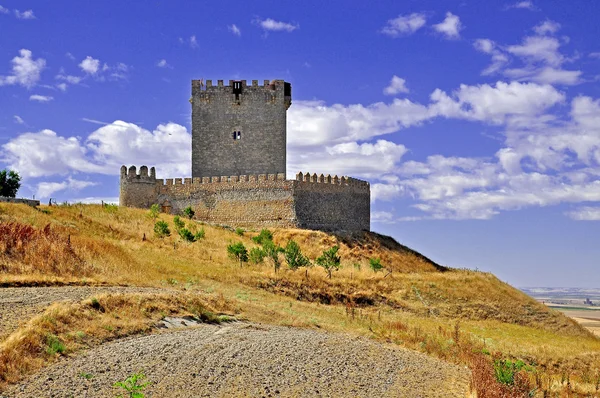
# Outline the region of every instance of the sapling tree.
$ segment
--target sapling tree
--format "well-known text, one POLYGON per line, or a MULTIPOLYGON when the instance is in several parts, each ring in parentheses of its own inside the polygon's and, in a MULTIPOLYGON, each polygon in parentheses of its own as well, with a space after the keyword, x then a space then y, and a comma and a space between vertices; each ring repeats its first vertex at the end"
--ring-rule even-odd
POLYGON ((284 249, 278 245, 277 245, 271 240, 264 240, 262 243, 265 256, 269 258, 273 265, 276 274, 281 266, 281 261, 279 255, 280 253, 284 252, 284 249))
POLYGON ((227 246, 227 250, 229 257, 238 261, 239 261, 241 267, 243 263, 248 261, 248 252, 246 248, 242 242, 238 242, 236 243, 232 243, 227 246))
POLYGON ((339 251, 339 246, 335 245, 329 249, 323 251, 322 255, 316 259, 316 263, 320 266, 324 268, 327 273, 329 278, 331 279, 333 270, 339 270, 341 259, 341 257, 337 255, 338 249, 339 251))
POLYGON ((161 239, 165 237, 170 236, 170 230, 167 222, 160 220, 155 223, 154 228, 154 232, 157 237, 161 239))
POLYGON ((271 241, 273 240, 273 236, 272 232, 267 229, 262 229, 259 234, 259 235, 252 238, 252 239, 255 243, 263 245, 265 241, 271 241))
POLYGON ((190 219, 194 218, 195 212, 190 205, 183 210, 183 214, 190 219))
POLYGON ((283 253, 286 261, 290 269, 295 270, 301 267, 306 267, 310 265, 310 261, 307 257, 302 254, 300 247, 294 240, 290 240, 287 244, 283 253))
POLYGON ((150 207, 148 216, 155 222, 159 216, 160 212, 160 208, 158 204, 154 204, 150 207))
POLYGON ((379 272, 380 271, 384 268, 379 258, 370 258, 369 261, 370 268, 375 272, 379 272))
POLYGON ((185 228, 185 223, 179 216, 175 216, 173 221, 175 226, 176 231, 178 231, 185 228))
POLYGON ((258 264, 263 262, 265 255, 264 251, 259 247, 253 247, 249 252, 249 262, 254 264, 258 264))

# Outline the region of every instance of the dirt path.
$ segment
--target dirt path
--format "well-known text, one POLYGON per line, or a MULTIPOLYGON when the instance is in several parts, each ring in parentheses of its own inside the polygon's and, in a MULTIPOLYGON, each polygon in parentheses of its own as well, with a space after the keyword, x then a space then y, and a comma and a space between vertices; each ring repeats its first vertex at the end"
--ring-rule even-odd
POLYGON ((142 292, 151 293, 155 293, 166 292, 162 289, 131 287, 92 287, 82 286, 80 287, 34 287, 0 288, 0 341, 7 337, 7 335, 18 328, 19 324, 25 322, 35 315, 40 313, 52 303, 62 301, 80 301, 86 298, 101 294, 112 293, 138 293, 142 292))
POLYGON ((3 393, 7 397, 101 397, 114 396, 120 391, 112 385, 135 372, 144 372, 151 383, 144 391, 148 397, 312 397, 465 397, 468 381, 468 371, 412 351, 360 338, 311 330, 240 323, 233 323, 224 326, 204 325, 146 336, 125 339, 105 344, 73 358, 62 361, 3 393))

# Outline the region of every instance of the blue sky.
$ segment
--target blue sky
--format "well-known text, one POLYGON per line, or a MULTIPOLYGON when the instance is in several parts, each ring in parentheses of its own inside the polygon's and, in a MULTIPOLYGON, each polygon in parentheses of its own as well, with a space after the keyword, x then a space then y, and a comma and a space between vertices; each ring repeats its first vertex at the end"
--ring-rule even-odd
POLYGON ((156 166, 159 178, 190 176, 190 79, 284 79, 293 85, 293 104, 288 113, 288 176, 299 171, 350 175, 369 180, 372 185, 372 230, 393 236, 442 264, 491 271, 515 286, 599 287, 600 163, 600 50, 599 1, 328 1, 194 2, 150 1, 56 2, 0 0, 0 164, 18 170, 23 176, 22 196, 73 201, 113 200, 118 197, 118 175, 121 164, 156 166))

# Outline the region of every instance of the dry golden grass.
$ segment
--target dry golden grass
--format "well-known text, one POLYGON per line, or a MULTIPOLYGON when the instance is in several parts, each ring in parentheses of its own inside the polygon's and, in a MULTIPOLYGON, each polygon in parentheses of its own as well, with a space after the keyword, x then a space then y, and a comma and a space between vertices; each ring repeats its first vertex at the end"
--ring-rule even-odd
POLYGON ((226 248, 229 243, 241 241, 249 248, 256 246, 251 239, 259 231, 250 231, 239 237, 231 229, 186 221, 192 230, 205 229, 205 238, 195 243, 183 243, 173 230, 173 216, 160 215, 171 226, 172 236, 161 240, 153 236, 153 222, 143 210, 85 205, 49 207, 40 211, 21 205, 0 205, 0 223, 18 223, 31 226, 41 234, 48 224, 60 243, 70 237, 70 247, 86 273, 80 275, 68 267, 35 268, 35 258, 23 259, 0 249, 0 255, 5 266, 0 272, 0 285, 109 284, 148 286, 176 286, 187 290, 219 293, 238 306, 241 316, 254 321, 305 327, 316 327, 370 336, 429 353, 451 361, 467 364, 479 363, 472 355, 472 350, 486 357, 520 358, 535 366, 537 374, 530 381, 542 390, 557 392, 578 389, 589 393, 595 388, 592 373, 600 370, 600 341, 564 315, 546 307, 487 273, 443 268, 387 237, 369 233, 337 236, 315 231, 287 229, 273 230, 275 242, 283 246, 290 238, 299 243, 304 253, 313 261, 325 249, 338 244, 343 266, 330 280, 321 268, 293 271, 283 267, 277 274, 268 263, 242 266, 228 258, 226 248), (369 258, 381 258, 387 271, 375 273, 368 266, 369 258), (456 344, 452 336, 458 319, 462 344, 456 344), (569 375, 569 387, 565 387, 565 375, 569 375))

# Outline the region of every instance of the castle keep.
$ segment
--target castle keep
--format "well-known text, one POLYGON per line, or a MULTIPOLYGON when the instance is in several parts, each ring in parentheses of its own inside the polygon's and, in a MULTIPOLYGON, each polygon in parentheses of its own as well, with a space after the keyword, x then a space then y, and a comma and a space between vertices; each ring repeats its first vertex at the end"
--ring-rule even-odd
POLYGON ((255 79, 250 86, 244 81, 230 81, 226 87, 220 79, 215 87, 209 79, 204 86, 201 80, 192 80, 192 178, 157 179, 155 168, 140 167, 139 174, 135 166, 121 166, 120 185, 120 205, 145 208, 158 203, 164 212, 177 214, 190 205, 194 209, 196 218, 207 222, 252 228, 271 227, 292 227, 322 230, 370 230, 370 187, 368 182, 349 177, 298 173, 295 180, 286 180, 286 113, 291 104, 291 84, 281 80, 265 81, 261 86, 255 79))

